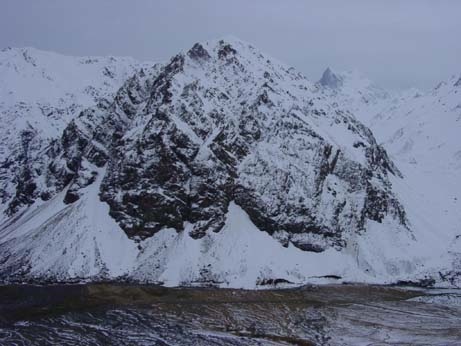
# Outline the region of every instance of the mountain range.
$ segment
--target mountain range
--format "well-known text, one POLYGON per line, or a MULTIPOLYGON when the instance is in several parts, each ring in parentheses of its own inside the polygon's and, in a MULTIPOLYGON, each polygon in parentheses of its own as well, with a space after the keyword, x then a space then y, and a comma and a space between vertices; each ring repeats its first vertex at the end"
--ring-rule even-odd
POLYGON ((0 277, 3 282, 61 282, 115 280, 157 283, 169 286, 186 285, 255 288, 270 285, 296 285, 333 282, 398 283, 445 286, 461 285, 461 142, 457 136, 461 129, 461 77, 451 78, 430 91, 389 92, 378 87, 355 72, 335 73, 329 67, 318 82, 311 81, 298 72, 245 42, 233 37, 198 43, 163 63, 139 62, 129 58, 101 57, 70 57, 29 48, 11 48, 0 51, 0 116, 2 120, 0 148, 0 277))

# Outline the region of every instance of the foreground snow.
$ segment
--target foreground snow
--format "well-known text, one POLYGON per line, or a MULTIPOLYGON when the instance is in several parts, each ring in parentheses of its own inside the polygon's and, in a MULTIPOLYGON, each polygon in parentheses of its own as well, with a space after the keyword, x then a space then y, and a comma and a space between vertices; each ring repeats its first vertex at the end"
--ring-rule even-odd
MULTIPOLYGON (((61 195, 40 205, 35 205, 17 221, 4 228, 0 234, 0 251, 7 257, 1 267, 14 269, 20 266, 27 278, 67 281, 90 279, 126 279, 143 282, 162 283, 167 286, 212 284, 220 287, 257 288, 278 279, 286 280, 282 285, 302 285, 306 283, 359 282, 387 284, 402 280, 418 280, 428 274, 449 266, 449 259, 443 256, 444 246, 430 234, 420 233, 394 232, 384 224, 374 223, 365 235, 357 235, 349 239, 348 246, 340 251, 331 248, 321 253, 307 252, 290 245, 286 248, 267 233, 258 229, 240 207, 232 202, 229 207, 224 228, 218 233, 211 233, 198 240, 191 238, 188 232, 177 232, 171 229, 166 229, 141 242, 130 240, 108 213, 109 207, 98 199, 100 177, 94 184, 86 188, 84 195, 76 204, 64 205, 61 195)), ((22 279, 17 275, 9 279, 22 279)), ((99 178, 104 172, 100 171, 99 178)))

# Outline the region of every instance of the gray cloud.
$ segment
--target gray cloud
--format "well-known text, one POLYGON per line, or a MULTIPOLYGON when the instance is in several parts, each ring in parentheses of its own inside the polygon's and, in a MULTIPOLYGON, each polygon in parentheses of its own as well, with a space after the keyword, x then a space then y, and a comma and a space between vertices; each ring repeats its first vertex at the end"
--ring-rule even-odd
POLYGON ((74 55, 126 55, 145 60, 165 60, 182 49, 190 47, 194 42, 231 34, 245 40, 305 73, 308 77, 315 80, 328 65, 337 70, 357 69, 380 85, 390 88, 401 88, 413 86, 427 88, 453 74, 461 74, 461 19, 461 1, 457 0, 323 0, 313 1, 291 0, 236 0, 232 1, 210 0, 78 0, 0 0, 0 46, 29 46, 74 55))

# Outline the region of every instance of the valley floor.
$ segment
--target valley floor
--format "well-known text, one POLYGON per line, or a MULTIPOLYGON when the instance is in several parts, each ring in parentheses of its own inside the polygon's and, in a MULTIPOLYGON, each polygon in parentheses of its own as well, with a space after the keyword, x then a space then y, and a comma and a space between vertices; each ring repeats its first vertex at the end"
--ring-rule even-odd
POLYGON ((412 289, 382 286, 346 285, 308 286, 296 289, 273 289, 254 291, 226 289, 188 288, 167 288, 148 285, 90 284, 86 285, 62 285, 44 286, 12 285, 0 286, 0 345, 49 345, 54 344, 77 345, 372 345, 461 345, 461 290, 432 290, 412 289))

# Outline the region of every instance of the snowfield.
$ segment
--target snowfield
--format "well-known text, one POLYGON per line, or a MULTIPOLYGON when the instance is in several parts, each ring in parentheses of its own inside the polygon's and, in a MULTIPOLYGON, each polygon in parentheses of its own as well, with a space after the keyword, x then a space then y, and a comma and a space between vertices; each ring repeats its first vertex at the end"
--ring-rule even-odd
POLYGON ((354 282, 389 284, 401 280, 415 280, 433 272, 449 267, 449 258, 433 258, 431 251, 444 251, 435 247, 434 237, 416 239, 412 233, 390 233, 386 225, 374 224, 365 234, 351 240, 351 245, 340 251, 333 249, 320 253, 303 251, 291 245, 286 248, 268 234, 258 229, 240 207, 232 202, 223 229, 218 233, 211 233, 200 239, 194 239, 186 232, 179 233, 171 229, 166 229, 141 242, 130 240, 123 231, 109 215, 107 205, 98 198, 99 187, 97 182, 86 189, 83 198, 76 203, 66 206, 62 201, 63 195, 58 195, 52 200, 31 208, 18 221, 2 229, 0 250, 7 259, 1 264, 6 267, 14 267, 16 260, 19 267, 25 261, 31 264, 24 274, 31 279, 58 281, 122 279, 126 277, 142 282, 162 283, 167 286, 196 285, 217 285, 221 287, 244 288, 265 288, 264 283, 283 278, 280 287, 317 283, 354 282))

